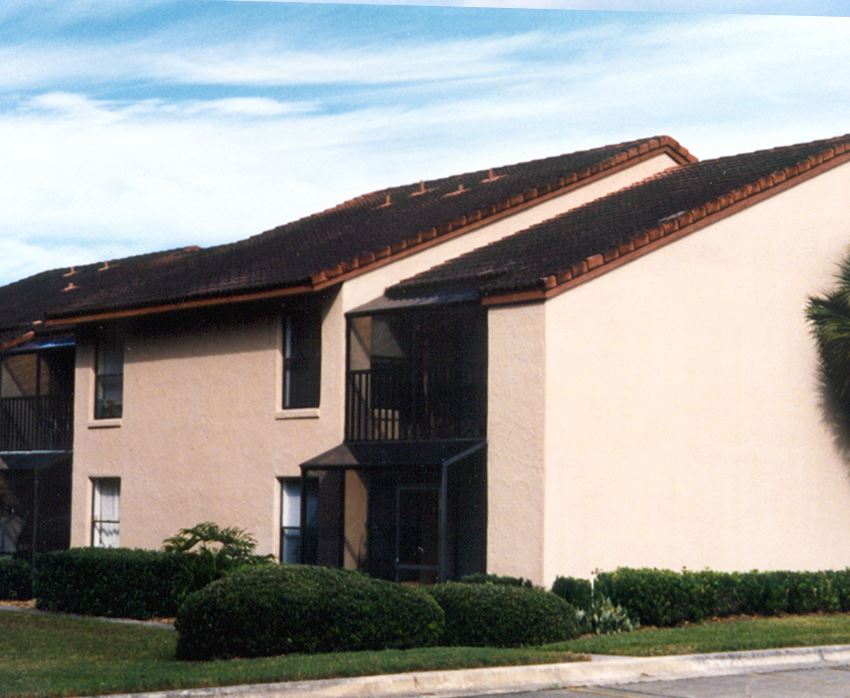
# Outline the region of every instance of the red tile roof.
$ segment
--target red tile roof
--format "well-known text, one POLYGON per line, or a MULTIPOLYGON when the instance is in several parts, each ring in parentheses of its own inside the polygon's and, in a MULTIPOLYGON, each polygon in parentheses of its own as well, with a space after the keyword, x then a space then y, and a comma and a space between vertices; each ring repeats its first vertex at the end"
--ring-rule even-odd
POLYGON ((432 268, 390 288, 387 295, 395 298, 418 295, 440 289, 475 289, 486 304, 546 298, 619 265, 747 205, 778 192, 828 168, 850 160, 850 135, 698 162, 671 169, 530 228, 432 268))

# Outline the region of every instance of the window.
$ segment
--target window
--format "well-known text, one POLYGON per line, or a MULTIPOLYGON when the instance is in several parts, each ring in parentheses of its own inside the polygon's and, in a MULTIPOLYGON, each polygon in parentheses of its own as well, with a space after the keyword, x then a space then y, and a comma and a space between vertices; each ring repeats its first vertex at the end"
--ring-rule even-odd
POLYGON ((92 547, 114 548, 119 546, 120 510, 120 478, 98 478, 92 480, 93 486, 92 541, 92 547))
POLYGON ((123 342, 118 336, 111 334, 105 334, 98 338, 96 350, 95 405, 94 419, 121 418, 123 410, 123 389, 124 347, 123 342))
POLYGON ((282 334, 283 344, 283 409, 289 409, 319 407, 320 397, 321 355, 321 309, 317 304, 287 313, 283 320, 282 334))
POLYGON ((306 529, 301 528, 301 509, 302 501, 301 478, 282 478, 281 483, 281 538, 280 561, 286 563, 302 563, 302 548, 312 549, 317 527, 318 482, 317 478, 305 478, 304 483, 304 489, 306 501, 305 519, 306 529))

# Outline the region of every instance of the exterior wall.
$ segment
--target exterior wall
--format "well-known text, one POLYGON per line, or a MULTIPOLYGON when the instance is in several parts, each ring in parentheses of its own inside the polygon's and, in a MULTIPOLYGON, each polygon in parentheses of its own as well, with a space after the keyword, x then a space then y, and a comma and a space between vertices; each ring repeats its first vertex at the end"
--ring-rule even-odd
POLYGON ((270 306, 264 315, 247 308, 243 315, 224 309, 213 324, 197 321, 198 314, 187 313, 179 324, 167 321, 169 331, 157 331, 148 323, 129 328, 125 364, 123 419, 93 423, 93 346, 84 340, 80 342, 76 371, 73 492, 71 545, 89 545, 93 477, 121 477, 121 546, 154 548, 179 529, 207 520, 243 527, 256 536, 260 554, 279 552, 280 494, 276 478, 300 475, 299 463, 338 444, 344 436, 345 312, 381 295, 387 286, 439 263, 676 164, 669 156, 660 155, 549 201, 346 282, 340 290, 328 296, 322 331, 322 374, 320 409, 281 411, 280 311, 270 306))
POLYGON ((494 308, 488 314, 488 406, 487 507, 487 571, 498 574, 522 576, 540 583, 543 573, 545 498, 545 422, 544 408, 547 364, 546 347, 546 311, 544 303, 506 308, 494 308))
MULTIPOLYGON (((128 330, 125 354, 123 419, 92 422, 93 350, 91 343, 81 343, 76 374, 76 409, 72 530, 72 546, 90 543, 91 477, 121 477, 121 546, 158 547, 165 536, 202 521, 241 526, 256 535, 262 554, 279 551, 280 493, 276 478, 300 475, 297 464, 334 443, 337 433, 312 410, 292 411, 309 418, 285 419, 279 408, 279 316, 258 316, 218 321, 214 327, 194 325, 190 320, 183 329, 154 334, 142 328, 128 330)), ((333 385, 322 384, 322 405, 334 403, 333 385)), ((329 345, 339 337, 328 337, 329 345)))
POLYGON ((850 566, 850 464, 839 454, 820 408, 816 350, 803 314, 808 296, 827 290, 850 241, 850 166, 844 164, 546 302, 546 467, 544 583, 559 575, 589 576, 594 569, 610 570, 618 566, 655 566, 676 569, 821 569, 850 566))

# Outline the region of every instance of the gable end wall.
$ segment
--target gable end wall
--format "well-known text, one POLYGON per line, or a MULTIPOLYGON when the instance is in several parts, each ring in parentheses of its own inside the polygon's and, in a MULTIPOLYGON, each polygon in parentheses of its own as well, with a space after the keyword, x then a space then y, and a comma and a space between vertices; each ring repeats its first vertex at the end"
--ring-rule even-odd
POLYGON ((850 165, 842 165, 546 302, 545 544, 543 581, 549 585, 557 575, 589 576, 595 569, 610 570, 620 566, 654 566, 675 569, 823 569, 850 566, 850 464, 839 455, 819 407, 817 354, 803 313, 808 296, 831 288, 838 263, 850 246, 850 165))

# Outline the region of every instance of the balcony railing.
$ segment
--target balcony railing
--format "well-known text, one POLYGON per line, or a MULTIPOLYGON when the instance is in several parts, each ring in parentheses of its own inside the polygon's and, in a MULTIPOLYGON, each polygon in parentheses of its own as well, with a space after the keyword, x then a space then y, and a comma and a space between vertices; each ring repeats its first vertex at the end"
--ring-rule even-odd
POLYGON ((440 371, 410 373, 397 366, 367 370, 353 370, 348 372, 346 396, 346 439, 350 441, 418 440, 484 437, 486 428, 485 395, 484 388, 463 383, 449 363, 440 371))
POLYGON ((0 399, 0 451, 71 450, 72 426, 73 395, 48 395, 36 397, 13 397, 0 399))

